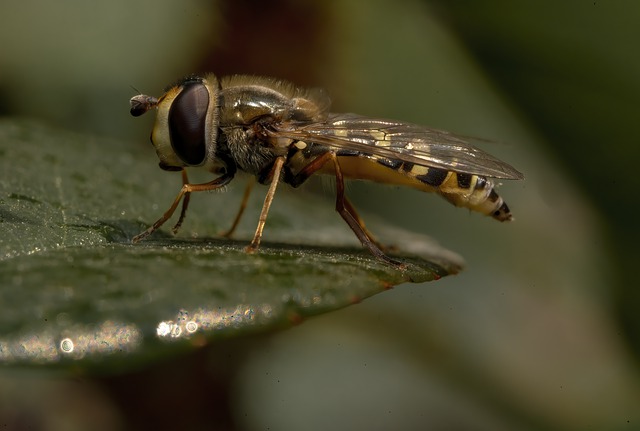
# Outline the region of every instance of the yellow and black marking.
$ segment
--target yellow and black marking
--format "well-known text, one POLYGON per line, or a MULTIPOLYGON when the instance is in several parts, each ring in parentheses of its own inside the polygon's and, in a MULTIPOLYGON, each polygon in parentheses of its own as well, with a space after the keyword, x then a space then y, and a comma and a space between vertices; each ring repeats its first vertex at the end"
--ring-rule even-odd
MULTIPOLYGON (((462 207, 490 216, 500 221, 507 221, 513 218, 507 205, 494 189, 495 185, 490 179, 478 175, 452 171, 433 167, 429 167, 395 159, 384 158, 352 150, 335 150, 344 178, 367 180, 392 185, 408 186, 422 191, 436 193, 440 195, 455 206, 462 207)), ((306 144, 301 151, 298 145, 292 145, 291 150, 288 155, 287 167, 294 173, 311 162, 320 155, 332 150, 325 146, 316 144, 306 144)), ((316 173, 331 175, 335 175, 333 164, 325 164, 316 173)), ((297 177, 294 186, 300 185, 306 178, 297 177)))
POLYGON ((394 170, 421 183, 412 186, 421 190, 438 193, 454 205, 460 207, 465 207, 469 209, 492 217, 500 221, 507 221, 512 218, 509 208, 495 190, 493 182, 489 179, 479 175, 450 171, 433 167, 428 167, 405 162, 394 170))
MULTIPOLYGON (((182 208, 174 232, 180 227, 184 219, 191 194, 195 192, 216 190, 227 185, 239 171, 255 176, 259 183, 269 185, 253 239, 246 250, 251 253, 258 249, 269 210, 280 180, 296 188, 316 173, 333 175, 336 187, 336 210, 361 242, 374 256, 388 263, 400 266, 404 265, 388 257, 368 232, 358 214, 345 195, 344 177, 407 187, 439 194, 455 205, 485 214, 503 222, 512 218, 508 207, 494 189, 493 179, 524 179, 523 175, 510 165, 471 145, 468 138, 443 131, 399 121, 330 112, 330 100, 323 90, 299 88, 288 82, 271 78, 239 75, 218 79, 213 73, 202 76, 190 76, 171 86, 158 98, 141 94, 131 98, 131 115, 139 116, 151 110, 157 111, 151 138, 163 170, 182 172, 182 187, 169 209, 147 230, 132 240, 137 241, 154 232, 168 220, 182 202, 182 208), (218 177, 211 181, 199 184, 189 184, 186 168, 201 168, 218 177)), ((248 197, 248 190, 233 225, 227 235, 232 233, 242 214, 248 197)))

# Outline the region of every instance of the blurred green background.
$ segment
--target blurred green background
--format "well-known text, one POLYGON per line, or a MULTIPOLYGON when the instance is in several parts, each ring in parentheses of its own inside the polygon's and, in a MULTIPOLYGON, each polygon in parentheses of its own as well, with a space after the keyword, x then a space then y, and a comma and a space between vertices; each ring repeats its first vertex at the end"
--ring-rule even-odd
MULTIPOLYGON (((525 182, 505 182, 499 190, 514 212, 516 222, 506 225, 452 207, 436 197, 409 190, 353 182, 348 191, 357 207, 389 222, 430 236, 466 257, 467 271, 426 286, 405 285, 344 310, 319 317, 283 333, 227 343, 126 375, 94 377, 0 368, 0 424, 19 429, 135 429, 179 425, 184 429, 332 429, 615 430, 640 429, 640 390, 638 368, 640 353, 640 295, 635 274, 640 232, 635 223, 638 193, 640 69, 640 3, 617 1, 373 1, 117 1, 93 3, 70 0, 62 3, 35 1, 0 4, 0 114, 35 117, 64 128, 131 141, 131 145, 147 146, 152 118, 132 119, 127 102, 136 91, 156 95, 175 78, 195 72, 264 74, 289 79, 301 85, 326 87, 334 100, 333 110, 399 119, 497 141, 483 147, 526 173, 525 182)), ((331 190, 318 187, 319 197, 332 206, 331 190)), ((150 147, 148 163, 158 163, 150 147)))

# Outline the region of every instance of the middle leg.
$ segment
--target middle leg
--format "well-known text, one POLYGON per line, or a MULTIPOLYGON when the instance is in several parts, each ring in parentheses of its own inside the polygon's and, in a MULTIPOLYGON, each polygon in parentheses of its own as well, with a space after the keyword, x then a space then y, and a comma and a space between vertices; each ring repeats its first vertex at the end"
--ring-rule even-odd
POLYGON ((252 242, 244 249, 248 253, 254 253, 259 247, 263 230, 264 228, 270 207, 273 200, 278 183, 279 183, 285 160, 285 157, 281 156, 276 158, 267 178, 270 178, 271 182, 269 189, 265 198, 257 227, 252 242))

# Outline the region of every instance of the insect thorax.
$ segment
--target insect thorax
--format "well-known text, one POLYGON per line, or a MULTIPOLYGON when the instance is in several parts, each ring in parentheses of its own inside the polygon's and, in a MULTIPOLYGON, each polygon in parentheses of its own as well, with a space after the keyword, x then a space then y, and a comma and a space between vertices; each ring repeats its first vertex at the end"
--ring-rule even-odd
POLYGON ((329 105, 329 99, 319 90, 301 89, 283 81, 250 76, 235 76, 221 79, 219 123, 222 132, 219 141, 225 141, 230 156, 236 163, 239 169, 255 175, 264 172, 275 160, 278 156, 285 156, 294 140, 271 138, 268 132, 275 127, 291 127, 295 124, 323 121, 326 117, 326 110, 329 105))
POLYGON ((274 163, 275 160, 278 156, 286 154, 286 151, 279 151, 254 133, 253 129, 240 126, 231 126, 227 127, 221 127, 221 132, 219 135, 219 151, 227 151, 229 156, 235 163, 238 169, 253 175, 258 175, 274 163))

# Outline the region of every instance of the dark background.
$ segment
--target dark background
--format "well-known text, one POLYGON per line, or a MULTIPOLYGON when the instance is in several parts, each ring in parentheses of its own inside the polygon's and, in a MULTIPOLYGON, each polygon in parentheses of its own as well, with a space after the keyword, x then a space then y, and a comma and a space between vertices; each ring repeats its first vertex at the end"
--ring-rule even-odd
MULTIPOLYGON (((265 74, 289 79, 301 85, 324 86, 332 96, 335 110, 404 120, 497 141, 484 148, 514 165, 528 177, 523 182, 506 182, 500 189, 517 219, 508 226, 453 208, 437 198, 406 190, 356 183, 349 190, 357 207, 395 224, 429 235, 464 256, 469 266, 463 274, 426 286, 403 286, 351 308, 317 318, 289 331, 224 347, 230 360, 219 360, 215 348, 129 375, 98 379, 0 368, 0 425, 38 424, 41 429, 69 429, 68 424, 108 429, 168 423, 166 397, 174 397, 178 424, 207 428, 214 424, 231 429, 639 429, 638 359, 640 355, 639 294, 635 266, 639 256, 637 218, 640 101, 639 6, 631 2, 541 1, 505 2, 427 1, 191 1, 89 2, 71 1, 60 4, 38 1, 0 5, 0 114, 35 117, 63 128, 128 140, 133 145, 147 146, 151 119, 133 119, 128 112, 128 100, 137 91, 158 96, 164 86, 182 75, 197 72, 265 74)), ((331 205, 330 192, 318 194, 331 205)), ((149 148, 149 164, 158 162, 149 148)))

